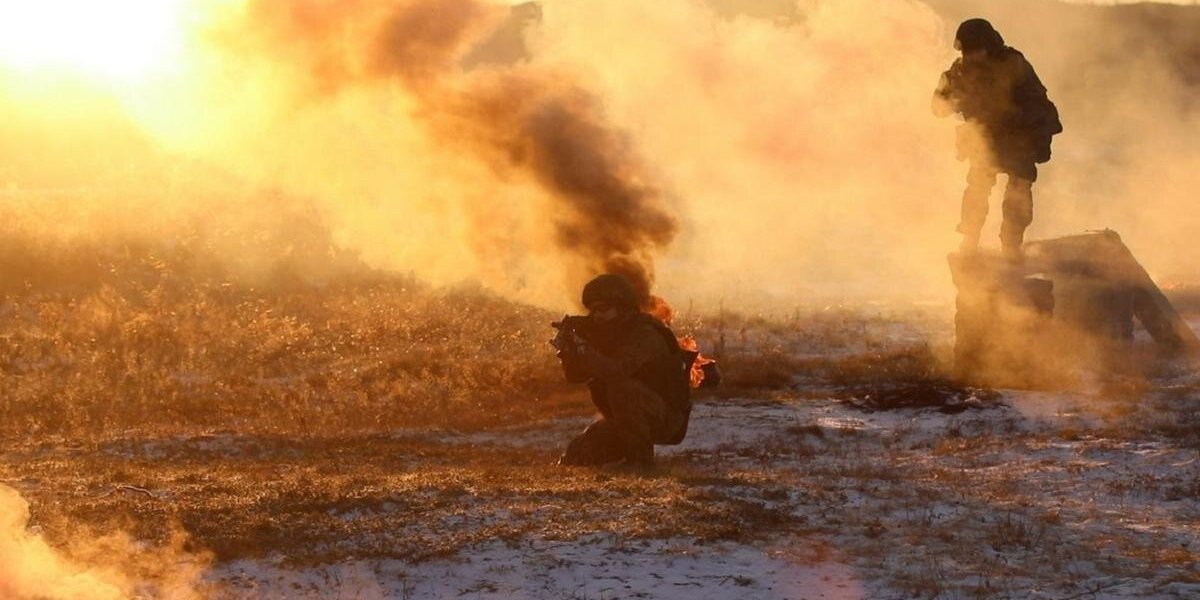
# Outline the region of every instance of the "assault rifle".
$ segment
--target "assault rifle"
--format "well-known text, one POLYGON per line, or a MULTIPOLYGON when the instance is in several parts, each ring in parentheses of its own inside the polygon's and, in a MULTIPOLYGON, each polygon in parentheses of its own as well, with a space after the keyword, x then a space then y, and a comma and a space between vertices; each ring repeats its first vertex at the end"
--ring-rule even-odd
POLYGON ((566 315, 562 320, 551 324, 558 332, 554 338, 548 342, 556 349, 556 354, 560 357, 577 355, 583 352, 594 329, 594 323, 590 317, 566 315))

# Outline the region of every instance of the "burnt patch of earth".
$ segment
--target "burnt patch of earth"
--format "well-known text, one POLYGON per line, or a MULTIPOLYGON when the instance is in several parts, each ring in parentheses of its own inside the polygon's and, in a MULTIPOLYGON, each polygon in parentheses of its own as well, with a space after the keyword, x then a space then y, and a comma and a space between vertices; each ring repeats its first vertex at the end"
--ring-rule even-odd
POLYGON ((971 410, 1009 407, 999 392, 990 389, 966 386, 944 379, 916 379, 902 381, 876 382, 866 385, 847 387, 843 403, 865 412, 875 412, 902 409, 932 409, 944 414, 956 414, 971 410))

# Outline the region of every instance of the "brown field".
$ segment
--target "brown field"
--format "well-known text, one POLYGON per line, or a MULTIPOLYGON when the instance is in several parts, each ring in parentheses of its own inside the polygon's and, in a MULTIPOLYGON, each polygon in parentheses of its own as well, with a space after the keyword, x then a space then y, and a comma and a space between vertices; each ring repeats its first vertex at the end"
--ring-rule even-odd
MULTIPOLYGON (((396 560, 413 568, 439 560, 463 560, 482 545, 566 544, 600 534, 618 546, 654 540, 785 548, 802 564, 832 560, 855 565, 868 590, 883 595, 941 597, 1082 593, 1119 584, 1135 595, 1198 584, 1196 454, 1200 446, 1199 382, 1186 376, 1157 381, 1109 380, 1100 394, 1065 392, 1066 405, 1042 420, 1024 416, 993 396, 956 388, 944 380, 948 322, 933 310, 801 309, 786 317, 758 317, 729 312, 681 319, 723 363, 726 385, 701 395, 693 432, 685 445, 665 452, 652 474, 550 467, 566 440, 591 417, 586 395, 562 383, 546 341, 552 313, 494 298, 479 289, 433 289, 409 280, 356 271, 342 280, 255 286, 217 276, 186 274, 183 261, 101 254, 102 273, 142 273, 69 288, 45 282, 8 287, 0 311, 1 481, 32 503, 30 526, 60 550, 84 562, 135 554, 119 543, 98 552, 95 540, 122 539, 216 569, 194 587, 216 598, 249 589, 221 568, 248 559, 300 571, 357 561, 396 560), (942 393, 984 398, 983 408, 947 418, 936 413, 942 393), (1181 467, 1165 469, 1136 462, 1147 443, 1181 467), (1118 526, 1129 519, 1144 519, 1154 535, 1118 526), (1081 563, 1096 572, 1073 576, 1061 570, 1081 563), (878 399, 905 403, 896 416, 878 399)), ((161 561, 139 572, 149 579, 164 578, 174 562, 161 561)), ((309 594, 324 597, 340 583, 309 594)))

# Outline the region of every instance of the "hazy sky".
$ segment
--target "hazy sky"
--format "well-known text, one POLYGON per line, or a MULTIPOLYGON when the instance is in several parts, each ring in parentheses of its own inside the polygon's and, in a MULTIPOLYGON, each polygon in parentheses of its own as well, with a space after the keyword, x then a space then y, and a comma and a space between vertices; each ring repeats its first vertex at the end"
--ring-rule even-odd
MULTIPOLYGON (((525 31, 528 58, 496 69, 459 59, 487 39, 508 13, 486 0, 372 0, 307 3, 315 14, 287 10, 291 0, 119 0, 64 32, 55 9, 72 0, 2 5, 27 18, 0 20, 0 109, 0 138, 18 159, 0 166, 0 185, 112 188, 114 179, 146 194, 93 193, 93 209, 121 232, 142 223, 201 221, 215 232, 254 230, 276 223, 287 246, 319 238, 280 214, 310 215, 371 266, 414 274, 437 284, 473 279, 509 296, 550 306, 574 300, 579 281, 597 269, 593 247, 618 242, 620 256, 656 266, 658 290, 678 301, 947 296, 946 253, 958 245, 955 226, 967 166, 954 158, 955 121, 934 118, 928 107, 937 76, 954 60, 953 26, 965 16, 985 16, 1033 61, 1059 107, 1066 131, 1054 141, 1054 159, 1040 170, 1030 240, 1110 227, 1118 231, 1154 276, 1177 281, 1200 280, 1194 189, 1200 186, 1200 127, 1187 55, 1196 38, 1189 17, 1169 24, 1118 11, 1072 9, 1056 2, 860 0, 713 0, 646 3, 642 0, 544 0, 540 24, 525 31), (648 217, 659 237, 583 235, 613 227, 580 226, 580 183, 595 184, 618 200, 647 200, 619 214, 648 217), (271 190, 235 218, 214 200, 229 197, 210 170, 253 190, 271 190), (89 75, 66 92, 28 74, 68 65, 89 75), (447 40, 395 29, 424 24, 431 14, 444 15, 447 40), (168 7, 216 6, 203 20, 182 19, 168 7), (804 12, 796 23, 770 19, 777 7, 804 12), (103 44, 113 28, 120 24, 121 44, 103 44), (248 3, 254 10, 221 10, 220 3, 248 3), (161 11, 135 10, 139 2, 155 2, 161 11), (187 25, 207 32, 189 38, 187 25)), ((220 254, 268 273, 271 246, 222 233, 220 254)), ((47 208, 38 226, 57 236, 99 223, 76 197, 61 208, 77 225, 47 208)), ((994 246, 1000 200, 994 199, 986 242, 994 246)), ((148 234, 176 238, 162 226, 147 226, 148 234)), ((29 222, 36 217, 24 205, 10 207, 29 222)))

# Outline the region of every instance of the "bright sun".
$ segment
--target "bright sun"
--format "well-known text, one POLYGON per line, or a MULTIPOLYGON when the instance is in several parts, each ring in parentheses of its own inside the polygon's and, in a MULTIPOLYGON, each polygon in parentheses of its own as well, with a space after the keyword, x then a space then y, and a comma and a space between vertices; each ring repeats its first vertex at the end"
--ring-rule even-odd
POLYGON ((2 0, 0 4, 0 64, 25 71, 47 69, 66 70, 101 78, 132 81, 169 70, 179 58, 184 45, 184 10, 189 0, 2 0))

